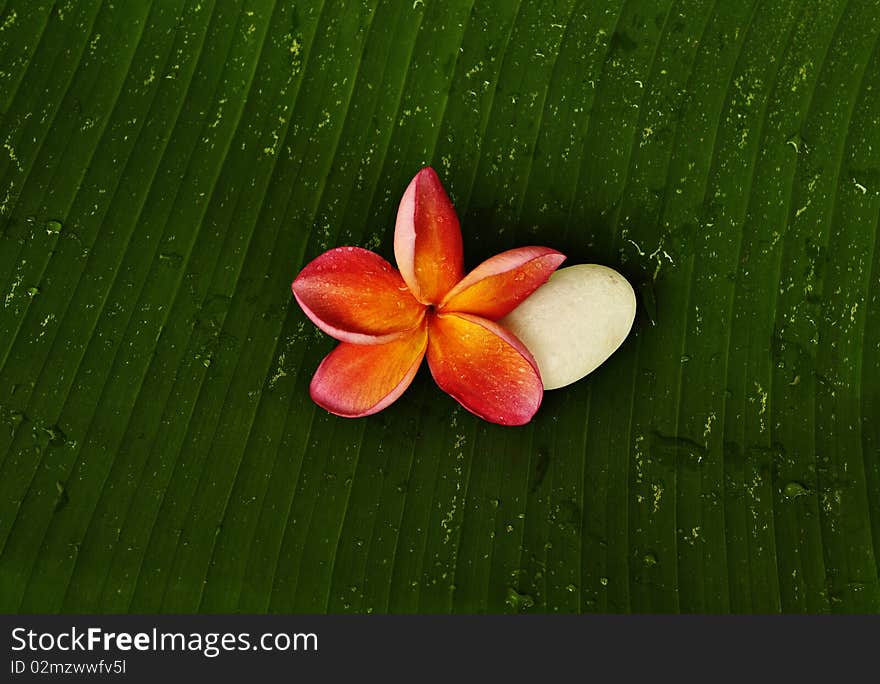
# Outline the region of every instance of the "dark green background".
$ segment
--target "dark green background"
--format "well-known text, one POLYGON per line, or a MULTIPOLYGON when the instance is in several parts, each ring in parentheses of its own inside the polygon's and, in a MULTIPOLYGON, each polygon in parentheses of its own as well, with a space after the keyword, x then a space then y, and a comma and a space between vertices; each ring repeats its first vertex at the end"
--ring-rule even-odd
POLYGON ((0 0, 0 609, 4 611, 877 611, 880 607, 880 249, 880 6, 876 0, 716 0, 297 2, 253 0, 0 0), (505 429, 475 419, 439 390, 424 369, 402 399, 376 417, 351 421, 327 415, 307 398, 309 377, 333 342, 315 331, 292 300, 288 284, 306 262, 331 246, 357 243, 389 256, 397 202, 411 176, 425 163, 436 167, 460 212, 469 266, 502 249, 538 243, 566 251, 570 263, 599 262, 619 269, 638 287, 640 307, 633 333, 616 355, 585 381, 549 394, 531 426, 505 429))

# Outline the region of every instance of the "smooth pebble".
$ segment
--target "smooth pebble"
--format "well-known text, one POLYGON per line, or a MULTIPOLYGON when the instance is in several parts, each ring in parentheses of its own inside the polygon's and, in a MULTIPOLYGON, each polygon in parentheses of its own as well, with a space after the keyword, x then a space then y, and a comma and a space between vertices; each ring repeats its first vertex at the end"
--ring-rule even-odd
POLYGON ((517 308, 499 322, 515 334, 532 353, 540 371, 545 389, 556 389, 575 382, 595 370, 617 349, 628 335, 634 320, 636 308, 635 293, 627 280, 613 269, 598 264, 583 264, 560 269, 517 308))

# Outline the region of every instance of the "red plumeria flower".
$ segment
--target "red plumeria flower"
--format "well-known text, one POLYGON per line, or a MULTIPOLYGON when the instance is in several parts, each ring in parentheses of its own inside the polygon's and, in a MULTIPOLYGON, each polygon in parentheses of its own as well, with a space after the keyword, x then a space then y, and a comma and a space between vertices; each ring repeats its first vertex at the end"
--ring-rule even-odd
POLYGON ((494 423, 517 426, 529 422, 541 403, 544 388, 533 356, 515 336, 494 322, 509 313, 549 278, 566 256, 546 247, 525 247, 497 254, 464 276, 462 238, 456 213, 434 169, 424 168, 412 179, 399 205, 393 246, 399 272, 378 254, 356 247, 342 247, 326 251, 306 266, 292 284, 293 294, 305 313, 320 329, 341 342, 322 362, 311 381, 310 395, 317 404, 340 417, 359 417, 376 413, 394 402, 410 385, 425 355, 436 383, 472 413, 494 423))

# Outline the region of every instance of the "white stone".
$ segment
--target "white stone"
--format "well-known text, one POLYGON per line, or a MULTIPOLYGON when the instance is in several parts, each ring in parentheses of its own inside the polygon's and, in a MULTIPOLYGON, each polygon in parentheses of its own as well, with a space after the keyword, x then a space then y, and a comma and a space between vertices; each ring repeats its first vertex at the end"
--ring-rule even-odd
POLYGON ((629 333, 635 317, 636 305, 635 293, 627 280, 613 269, 598 264, 583 264, 560 269, 517 308, 499 322, 518 337, 535 357, 545 389, 556 389, 575 382, 595 370, 619 347, 629 333))

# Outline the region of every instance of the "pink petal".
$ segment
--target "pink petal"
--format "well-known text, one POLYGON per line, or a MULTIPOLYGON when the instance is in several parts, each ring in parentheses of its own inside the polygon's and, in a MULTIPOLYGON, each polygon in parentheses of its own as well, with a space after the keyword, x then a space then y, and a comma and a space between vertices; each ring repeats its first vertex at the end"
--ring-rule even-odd
POLYGON ((378 344, 392 340, 413 330, 424 318, 424 306, 414 299, 398 272, 385 259, 370 251, 355 247, 341 247, 327 251, 308 264, 292 283, 292 292, 305 313, 321 330, 341 341, 358 344, 378 344))
POLYGON ((334 414, 345 417, 360 417, 370 415, 383 409, 395 401, 411 383, 419 368, 427 346, 427 326, 423 323, 417 330, 386 344, 362 345, 341 342, 321 363, 310 384, 310 395, 317 404, 334 414))
POLYGON ((463 262, 462 239, 456 212, 435 171, 429 167, 420 170, 407 187, 399 206, 395 230, 394 245, 395 257, 404 280, 416 298, 424 304, 438 304, 444 296, 463 276, 463 262))
POLYGON ((448 293, 440 306, 440 310, 470 313, 493 320, 497 320, 509 313, 546 281, 566 257, 558 251, 544 247, 525 247, 507 251, 492 257, 475 268, 448 293))
POLYGON ((539 407, 543 396, 543 387, 537 367, 530 353, 513 335, 495 323, 473 315, 460 313, 445 313, 432 316, 429 321, 428 361, 432 374, 439 386, 470 411, 488 421, 504 425, 521 425, 529 422, 539 407))

